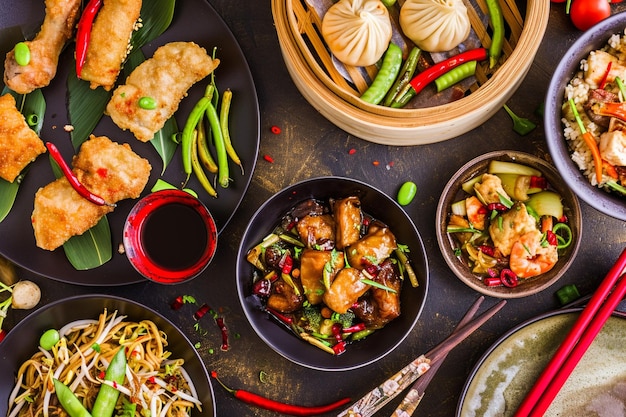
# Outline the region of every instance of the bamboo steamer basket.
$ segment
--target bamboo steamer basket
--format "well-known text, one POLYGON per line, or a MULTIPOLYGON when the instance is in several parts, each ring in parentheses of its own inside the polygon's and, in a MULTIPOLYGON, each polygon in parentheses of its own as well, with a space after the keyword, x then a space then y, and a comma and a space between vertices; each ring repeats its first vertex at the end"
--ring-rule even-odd
MULTIPOLYGON (((545 33, 549 16, 550 2, 543 0, 500 0, 506 28, 504 45, 500 65, 490 70, 486 61, 477 65, 476 82, 470 88, 471 93, 455 101, 432 107, 408 109, 396 109, 367 103, 358 98, 367 85, 355 69, 345 67, 354 82, 348 83, 333 64, 331 56, 321 35, 321 18, 313 7, 309 7, 306 0, 272 0, 272 11, 282 55, 289 73, 299 91, 312 106, 336 126, 359 138, 376 143, 398 146, 422 145, 447 140, 463 134, 482 124, 497 112, 518 88, 528 72, 545 33), (525 3, 525 18, 521 13, 517 3, 525 3)), ((465 0, 472 28, 483 46, 488 48, 491 42, 490 28, 484 24, 487 7, 484 0, 475 0, 476 7, 469 0, 465 0)), ((375 76, 377 70, 375 65, 364 69, 370 77, 375 76)))

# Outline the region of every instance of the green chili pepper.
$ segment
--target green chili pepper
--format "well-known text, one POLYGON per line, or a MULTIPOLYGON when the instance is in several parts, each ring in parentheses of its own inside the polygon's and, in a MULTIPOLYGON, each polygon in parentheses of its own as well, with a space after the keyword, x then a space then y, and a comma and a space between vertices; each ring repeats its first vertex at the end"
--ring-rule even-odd
POLYGON ((145 96, 146 97, 142 97, 138 100, 138 104, 140 108, 147 110, 152 110, 156 109, 157 105, 157 103, 155 99, 154 98, 145 96))
POLYGON ((21 66, 25 66, 29 64, 31 59, 31 54, 29 46, 24 42, 20 42, 15 45, 14 50, 14 57, 17 64, 21 66))
POLYGON ((220 125, 219 117, 215 108, 212 103, 210 103, 205 109, 206 114, 210 124, 217 155, 218 171, 218 184, 223 188, 227 188, 229 184, 229 175, 228 158, 225 144, 220 125))
POLYGON ((209 195, 213 197, 217 197, 217 193, 209 180, 203 170, 199 160, 199 155, 198 134, 193 134, 192 145, 191 157, 192 165, 192 169, 198 180, 202 186, 209 195))
POLYGON ((505 110, 509 115, 513 121, 513 130, 519 134, 523 136, 529 133, 537 127, 533 122, 528 119, 517 116, 505 103, 503 106, 505 110))
POLYGON ((382 65, 372 83, 368 88, 361 96, 362 100, 372 104, 378 104, 382 101, 394 82, 400 70, 402 63, 402 49, 391 41, 388 47, 383 59, 382 65))
POLYGON ((452 69, 451 70, 435 79, 436 88, 438 93, 446 89, 475 74, 477 63, 477 61, 468 61, 452 69))
POLYGON ((405 88, 413 77, 422 51, 417 47, 413 47, 410 52, 395 82, 388 92, 383 103, 384 106, 390 106, 393 101, 405 88))
POLYGON ((229 129, 229 115, 230 107, 232 99, 232 91, 228 88, 222 95, 222 99, 219 118, 226 151, 232 161, 243 169, 240 159, 232 144, 229 129))
POLYGON ((60 404, 67 413, 72 417, 91 417, 91 415, 81 402, 71 390, 71 389, 57 379, 53 379, 56 395, 60 404))
POLYGON ((183 166, 184 171, 187 175, 187 181, 192 173, 192 163, 191 159, 192 155, 193 133, 200 119, 211 102, 209 97, 204 96, 196 103, 189 116, 183 129, 181 141, 182 145, 181 154, 182 152, 183 166))
POLYGON ((209 148, 209 144, 207 138, 207 131, 204 120, 204 117, 202 117, 198 123, 197 128, 197 150, 200 161, 204 167, 210 172, 214 174, 218 172, 218 168, 213 157, 209 148))
POLYGON ((491 43, 489 50, 489 54, 490 68, 493 68, 497 63, 500 57, 502 50, 504 39, 504 22, 502 10, 499 3, 499 0, 487 0, 487 5, 493 31, 491 43))
MULTIPOLYGON (((113 387, 103 383, 101 385, 92 409, 92 417, 112 417, 119 395, 119 391, 113 387)), ((126 373, 126 358, 124 345, 123 347, 122 345, 109 364, 105 373, 104 380, 111 381, 116 384, 123 384, 126 373)))

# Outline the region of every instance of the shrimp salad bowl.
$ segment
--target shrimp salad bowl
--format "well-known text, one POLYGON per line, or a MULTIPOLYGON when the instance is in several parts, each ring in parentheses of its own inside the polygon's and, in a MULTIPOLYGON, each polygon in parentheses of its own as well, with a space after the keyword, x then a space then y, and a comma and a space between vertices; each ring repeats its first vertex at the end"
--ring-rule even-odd
POLYGON ((410 333, 418 319, 425 303, 428 284, 428 271, 426 254, 420 235, 409 217, 393 199, 368 184, 348 178, 334 177, 319 177, 302 181, 286 188, 274 195, 259 208, 249 223, 241 242, 237 262, 237 283, 240 302, 249 321, 259 337, 276 352, 295 363, 309 368, 327 371, 341 371, 358 368, 377 361, 395 349, 410 333))
POLYGON ((446 185, 439 202, 436 217, 437 239, 445 261, 458 278, 470 287, 483 294, 500 298, 518 298, 528 296, 543 290, 555 283, 566 271, 571 264, 579 248, 582 227, 580 206, 577 198, 550 164, 533 155, 515 151, 495 151, 475 158, 459 169, 446 185))
POLYGON ((618 219, 626 220, 626 93, 624 87, 626 83, 626 13, 620 13, 609 17, 587 31, 570 47, 555 70, 549 86, 545 104, 545 134, 550 153, 559 172, 570 187, 583 201, 601 212, 618 219))

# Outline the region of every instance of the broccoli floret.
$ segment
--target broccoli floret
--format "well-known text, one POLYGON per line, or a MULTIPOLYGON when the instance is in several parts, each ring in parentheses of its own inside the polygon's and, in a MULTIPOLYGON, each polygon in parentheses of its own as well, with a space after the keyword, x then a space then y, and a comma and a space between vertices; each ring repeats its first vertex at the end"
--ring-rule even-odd
POLYGON ((306 302, 303 306, 303 319, 305 319, 307 323, 307 327, 313 331, 318 333, 323 318, 319 309, 319 308, 312 305, 306 302))
POLYGON ((333 321, 338 323, 341 324, 342 328, 346 328, 351 327, 356 316, 350 309, 346 313, 342 314, 337 313, 333 314, 332 319, 333 321))

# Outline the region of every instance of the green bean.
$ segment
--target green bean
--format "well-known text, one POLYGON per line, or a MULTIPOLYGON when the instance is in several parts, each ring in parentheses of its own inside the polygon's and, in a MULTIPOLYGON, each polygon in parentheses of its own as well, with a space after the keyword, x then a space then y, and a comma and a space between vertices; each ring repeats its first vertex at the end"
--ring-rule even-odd
POLYGON ((491 43, 489 50, 489 67, 492 68, 496 65, 500 57, 502 50, 504 39, 504 22, 502 10, 499 3, 499 0, 487 0, 487 5, 493 31, 491 43))
POLYGON ((217 197, 217 193, 204 172, 198 158, 198 135, 194 133, 192 140, 192 150, 191 157, 192 169, 198 180, 202 186, 209 195, 213 197, 217 197))
POLYGON ((92 417, 90 413, 72 391, 70 388, 55 378, 53 380, 55 392, 59 402, 65 411, 72 417, 92 417))
MULTIPOLYGON (((119 391, 113 387, 112 387, 102 382, 92 409, 92 417, 112 417, 119 395, 119 391)), ((122 384, 124 381, 126 373, 126 358, 124 346, 121 346, 118 351, 114 356, 106 370, 104 380, 111 381, 117 384, 122 384)))
POLYGON ((383 103, 384 106, 390 106, 393 101, 408 84, 413 77, 422 50, 417 47, 413 47, 410 52, 395 82, 388 92, 383 103))
POLYGON ((361 95, 361 99, 366 102, 373 104, 378 104, 382 101, 394 82, 399 73, 402 62, 402 49, 391 41, 383 58, 383 62, 379 70, 372 83, 365 92, 361 95))
POLYGON ((468 61, 454 68, 442 75, 435 79, 436 88, 438 93, 475 74, 477 63, 477 61, 468 61))
POLYGON ((200 119, 211 102, 209 97, 204 96, 196 103, 189 116, 183 129, 181 141, 182 145, 182 150, 181 150, 183 162, 183 167, 184 171, 187 175, 187 182, 192 172, 192 168, 191 159, 193 139, 193 134, 200 119))
POLYGON ((197 150, 200 161, 205 168, 210 172, 214 174, 218 172, 218 168, 212 155, 211 154, 207 138, 207 133, 205 124, 204 117, 202 117, 197 126, 197 150))
POLYGON ((227 188, 229 184, 229 176, 228 157, 220 125, 219 117, 215 108, 212 103, 209 103, 205 110, 210 124, 215 147, 216 148, 218 169, 218 184, 223 188, 227 188))
POLYGON ((17 64, 21 66, 24 66, 28 65, 31 59, 31 54, 29 46, 24 42, 20 42, 15 45, 14 50, 14 57, 17 64))
POLYGON ((400 92, 392 102, 390 107, 395 108, 403 108, 416 94, 416 92, 409 83, 404 89, 400 92))
POLYGON ((60 333, 55 329, 49 329, 43 333, 39 340, 39 344, 43 349, 48 351, 52 349, 57 343, 60 339, 60 333))
POLYGON ((222 101, 221 105, 219 118, 226 151, 229 156, 234 163, 238 165, 241 169, 243 175, 243 167, 240 159, 237 153, 232 144, 229 129, 229 115, 230 107, 232 99, 232 91, 228 88, 222 95, 222 101))

